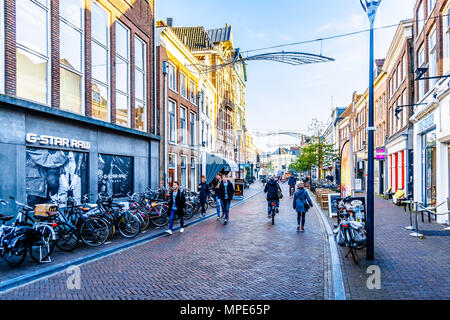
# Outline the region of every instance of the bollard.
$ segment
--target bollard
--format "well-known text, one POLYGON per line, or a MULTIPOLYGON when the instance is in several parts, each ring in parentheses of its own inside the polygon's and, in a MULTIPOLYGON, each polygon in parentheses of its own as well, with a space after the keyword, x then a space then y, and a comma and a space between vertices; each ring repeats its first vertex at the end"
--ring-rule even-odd
POLYGON ((410 233, 410 236, 416 237, 420 239, 424 239, 424 238, 423 234, 419 233, 418 222, 418 203, 416 202, 414 203, 415 219, 415 232, 410 233))
POLYGON ((448 198, 447 201, 447 207, 448 215, 448 219, 447 223, 448 227, 447 226, 444 230, 450 231, 450 198, 448 198))
POLYGON ((405 227, 405 229, 410 230, 415 230, 413 225, 412 218, 412 201, 410 200, 406 201, 408 205, 409 213, 410 222, 409 226, 405 227))

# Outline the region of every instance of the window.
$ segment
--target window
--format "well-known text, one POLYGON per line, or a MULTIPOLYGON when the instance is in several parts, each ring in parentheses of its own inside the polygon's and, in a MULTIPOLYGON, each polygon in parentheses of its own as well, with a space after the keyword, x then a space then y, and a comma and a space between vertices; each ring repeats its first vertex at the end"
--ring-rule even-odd
POLYGON ((116 122, 117 124, 129 127, 130 125, 130 58, 129 30, 120 22, 116 21, 115 25, 116 45, 115 67, 116 71, 116 122))
POLYGON ((448 74, 450 70, 450 9, 446 11, 447 17, 443 25, 444 31, 443 29, 444 41, 444 74, 448 74))
POLYGON ((180 109, 180 129, 181 133, 180 142, 182 145, 187 145, 187 113, 186 108, 182 107, 180 109))
POLYGON ((174 154, 169 154, 168 157, 168 172, 169 175, 168 180, 169 186, 172 186, 174 181, 178 179, 176 179, 177 173, 177 156, 174 154))
POLYGON ((201 90, 200 107, 200 109, 203 114, 205 113, 205 94, 204 90, 201 90))
POLYGON ((180 74, 180 92, 181 96, 187 99, 187 78, 185 74, 181 73, 180 74))
POLYGON ((93 1, 91 11, 91 30, 92 40, 91 44, 92 70, 92 116, 98 119, 108 121, 110 117, 109 111, 110 101, 109 96, 110 98, 110 78, 109 74, 110 64, 109 51, 110 53, 109 28, 109 22, 110 20, 109 13, 95 1, 93 1))
POLYGON ((408 64, 407 61, 407 56, 408 55, 404 54, 403 59, 403 79, 406 79, 407 75, 408 64))
POLYGON ((169 88, 174 91, 177 91, 177 80, 176 69, 170 62, 169 65, 169 88))
POLYGON ((181 156, 181 186, 185 188, 187 187, 187 157, 183 156, 181 156))
POLYGON ((84 85, 83 76, 83 54, 84 50, 83 41, 83 15, 84 1, 76 0, 68 0, 60 9, 60 109, 72 112, 82 114, 84 113, 83 107, 84 103, 82 98, 84 85))
POLYGON ((206 147, 210 146, 209 145, 209 126, 210 125, 206 124, 206 140, 205 138, 206 147))
POLYGON ((400 87, 400 86, 402 82, 402 76, 401 78, 402 74, 401 69, 402 65, 401 67, 401 61, 397 69, 397 88, 400 87))
MULTIPOLYGON (((437 76, 437 46, 436 29, 435 31, 434 29, 429 38, 429 77, 433 77, 437 76)), ((438 79, 430 79, 430 89, 436 84, 437 80, 438 79)))
POLYGON ((190 115, 190 143, 191 147, 195 147, 196 142, 195 141, 196 134, 195 123, 195 113, 191 112, 190 115))
POLYGON ((204 121, 202 121, 201 126, 201 144, 204 148, 205 144, 204 146, 205 140, 205 125, 204 121))
POLYGON ((139 37, 135 36, 135 128, 139 130, 146 131, 147 129, 147 109, 146 86, 146 56, 147 58, 146 49, 146 45, 139 37))
POLYGON ((191 191, 197 191, 196 176, 196 162, 194 157, 191 158, 190 173, 190 183, 191 191))
POLYGON ((172 143, 176 143, 176 105, 174 101, 169 100, 169 141, 172 143))
POLYGON ((49 24, 50 7, 47 1, 25 0, 16 0, 16 52, 17 56, 16 61, 17 93, 18 97, 44 104, 50 104, 50 96, 49 92, 50 82, 50 73, 49 24))
POLYGON ((436 4, 436 0, 428 0, 428 16, 430 15, 434 8, 436 4))
POLYGON ((197 91, 195 82, 191 80, 190 83, 190 101, 192 104, 196 104, 196 99, 197 91))
POLYGON ((416 36, 417 38, 420 34, 423 28, 424 24, 424 11, 423 2, 421 2, 417 10, 416 15, 416 20, 417 34, 416 36))
MULTIPOLYGON (((403 120, 402 127, 405 127, 407 125, 408 121, 408 110, 407 108, 403 108, 403 120)), ((406 89, 403 94, 403 105, 408 105, 406 89)))
POLYGON ((206 102, 206 107, 205 105, 206 110, 206 114, 209 118, 209 99, 206 99, 205 104, 206 102))
MULTIPOLYGON (((423 44, 422 46, 419 50, 418 59, 418 66, 420 67, 424 67, 425 65, 425 50, 423 44)), ((419 80, 418 83, 418 98, 419 102, 420 100, 425 94, 425 81, 427 80, 419 80)))

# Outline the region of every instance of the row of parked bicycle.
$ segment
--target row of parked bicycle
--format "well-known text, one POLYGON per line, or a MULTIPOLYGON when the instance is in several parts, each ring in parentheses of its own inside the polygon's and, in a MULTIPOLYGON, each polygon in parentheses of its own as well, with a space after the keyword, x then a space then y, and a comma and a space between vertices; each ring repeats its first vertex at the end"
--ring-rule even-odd
MULTIPOLYGON (((44 210, 22 203, 11 197, 9 198, 17 205, 18 211, 17 216, 10 216, 2 215, 0 210, 0 255, 10 266, 18 266, 24 262, 28 251, 32 260, 39 262, 48 262, 55 246, 63 251, 71 252, 80 245, 95 247, 102 245, 118 233, 125 238, 133 238, 151 226, 163 227, 169 223, 168 201, 169 197, 168 191, 163 189, 153 190, 148 189, 146 192, 129 194, 127 199, 116 199, 112 196, 105 196, 99 195, 95 203, 89 203, 89 198, 93 195, 85 195, 82 199, 81 204, 77 204, 72 196, 63 201, 58 201, 52 204, 44 205, 44 210)), ((201 207, 198 193, 186 191, 187 202, 184 219, 189 220, 200 211, 201 207)), ((217 207, 216 201, 210 196, 205 206, 217 207)), ((9 203, 4 200, 0 199, 0 207, 9 203)))

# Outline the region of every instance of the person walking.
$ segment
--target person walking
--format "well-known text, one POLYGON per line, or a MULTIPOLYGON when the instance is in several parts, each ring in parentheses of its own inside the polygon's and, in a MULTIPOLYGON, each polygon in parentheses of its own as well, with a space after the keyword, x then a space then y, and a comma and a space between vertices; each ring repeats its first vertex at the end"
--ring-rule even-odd
POLYGON ((184 191, 180 189, 180 185, 178 181, 173 181, 173 189, 170 193, 169 202, 168 204, 170 215, 169 229, 166 232, 170 235, 172 235, 173 225, 175 214, 179 217, 180 221, 180 233, 184 232, 184 219, 183 219, 186 203, 186 199, 184 191))
POLYGON ((224 175, 222 179, 222 181, 219 188, 219 195, 222 202, 222 207, 224 222, 226 225, 229 221, 229 210, 231 201, 233 198, 234 193, 234 189, 233 185, 228 179, 226 175, 224 175))
POLYGON ((267 193, 268 213, 268 218, 271 218, 271 202, 275 200, 276 204, 275 213, 278 213, 279 203, 279 196, 278 194, 281 189, 277 181, 276 181, 274 176, 271 176, 270 179, 265 186, 264 192, 267 193))
POLYGON ((206 212, 205 205, 208 198, 210 194, 210 192, 208 184, 206 182, 206 178, 203 174, 202 176, 201 178, 201 182, 198 188, 200 200, 201 209, 201 213, 202 217, 204 216, 206 212))
POLYGON ((294 197, 293 196, 295 192, 295 190, 296 178, 292 175, 291 175, 288 182, 290 193, 290 197, 294 197))
MULTIPOLYGON (((220 173, 218 173, 214 179, 212 183, 212 185, 214 192, 214 196, 217 206, 217 219, 218 221, 221 217, 221 207, 222 205, 220 197, 219 190, 221 184, 222 178, 222 174, 220 173)), ((223 216, 223 211, 222 214, 223 216)))
POLYGON ((296 210, 297 214, 297 232, 302 231, 300 232, 304 232, 305 218, 306 212, 308 211, 309 207, 313 207, 311 199, 307 191, 305 190, 303 182, 300 182, 297 187, 297 191, 294 196, 293 203, 293 209, 296 210))

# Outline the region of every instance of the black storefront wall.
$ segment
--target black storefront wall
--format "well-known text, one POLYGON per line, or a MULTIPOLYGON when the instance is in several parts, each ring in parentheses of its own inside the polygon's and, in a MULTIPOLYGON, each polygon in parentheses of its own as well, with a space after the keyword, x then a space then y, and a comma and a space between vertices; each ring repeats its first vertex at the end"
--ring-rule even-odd
MULTIPOLYGON (((29 201, 33 204, 47 202, 55 198, 58 194, 66 192, 78 198, 83 194, 90 193, 96 196, 100 190, 108 194, 124 195, 128 192, 144 191, 149 186, 155 187, 159 185, 159 160, 158 147, 159 141, 101 126, 41 112, 35 112, 0 103, 0 141, 0 198, 7 200, 12 195, 20 201, 29 201)), ((12 203, 5 212, 12 213, 16 211, 12 203)))

